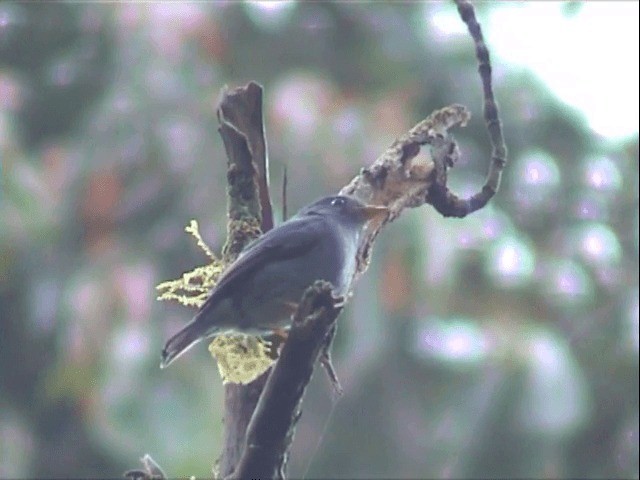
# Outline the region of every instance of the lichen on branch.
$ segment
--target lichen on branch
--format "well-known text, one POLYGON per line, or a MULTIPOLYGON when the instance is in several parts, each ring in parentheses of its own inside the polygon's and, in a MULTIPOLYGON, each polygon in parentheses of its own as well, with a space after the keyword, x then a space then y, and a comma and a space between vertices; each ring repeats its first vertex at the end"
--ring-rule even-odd
POLYGON ((190 271, 183 273, 180 278, 163 282, 157 285, 155 289, 159 291, 158 300, 171 300, 176 301, 186 306, 199 308, 206 300, 210 291, 216 284, 218 279, 226 267, 225 262, 216 256, 204 241, 199 232, 198 224, 196 220, 191 220, 190 224, 184 230, 196 239, 198 245, 211 260, 209 264, 197 267, 190 271))

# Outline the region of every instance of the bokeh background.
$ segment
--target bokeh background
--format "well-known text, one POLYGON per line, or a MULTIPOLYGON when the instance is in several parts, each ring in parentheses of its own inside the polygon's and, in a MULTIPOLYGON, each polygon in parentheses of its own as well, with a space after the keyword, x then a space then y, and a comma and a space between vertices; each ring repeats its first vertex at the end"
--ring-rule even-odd
MULTIPOLYGON (((481 89, 471 41, 451 3, 138 3, 111 4, 2 3, 0 9, 0 477, 117 477, 149 452, 171 476, 209 476, 222 442, 222 389, 215 365, 203 344, 164 372, 158 368, 161 345, 194 313, 185 307, 155 301, 155 285, 207 260, 183 229, 193 217, 199 221, 204 239, 218 252, 225 239, 225 154, 216 130, 215 108, 220 88, 256 80, 265 86, 265 119, 270 153, 272 196, 280 218, 282 173, 287 165, 289 212, 340 188, 402 133, 433 110, 454 102, 465 104, 476 114, 469 127, 456 132, 463 158, 452 174, 451 187, 465 195, 479 189, 488 165, 489 147, 481 116, 481 89)), ((317 370, 307 394, 288 469, 292 477, 638 477, 638 3, 549 3, 545 15, 534 15, 532 4, 479 3, 478 8, 494 63, 495 85, 510 155, 502 190, 488 207, 465 220, 443 219, 428 206, 409 212, 387 229, 376 244, 372 265, 341 319, 333 355, 346 394, 334 405, 325 372, 317 370), (582 109, 571 95, 581 92, 603 107, 594 114, 582 109), (542 74, 550 67, 567 83, 563 91, 542 74), (622 27, 635 14, 635 28, 622 27)))

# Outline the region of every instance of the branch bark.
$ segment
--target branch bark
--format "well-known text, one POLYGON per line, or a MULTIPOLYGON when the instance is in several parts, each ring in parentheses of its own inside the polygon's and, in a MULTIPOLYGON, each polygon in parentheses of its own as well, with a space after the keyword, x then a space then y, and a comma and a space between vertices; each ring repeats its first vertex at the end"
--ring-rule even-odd
MULTIPOLYGON (((231 263, 248 243, 274 224, 268 190, 267 159, 262 116, 262 87, 252 82, 243 87, 223 90, 217 113, 220 124, 219 132, 222 137, 227 155, 228 203, 228 215, 227 242, 224 248, 225 261, 231 263)), ((269 370, 248 385, 226 384, 224 402, 224 427, 223 448, 218 467, 218 474, 225 477, 233 471, 241 455, 249 422, 269 374, 269 370)))
POLYGON ((269 377, 247 430, 247 436, 242 455, 235 471, 230 477, 237 478, 284 478, 287 454, 292 441, 296 423, 300 416, 302 398, 324 344, 325 339, 333 327, 336 319, 342 309, 342 301, 334 299, 331 292, 333 286, 326 282, 320 281, 307 289, 295 314, 288 338, 269 377))
MULTIPOLYGON (((218 119, 222 123, 221 128, 231 127, 241 133, 244 138, 243 142, 247 146, 249 155, 243 154, 239 157, 234 157, 233 161, 239 160, 243 165, 252 160, 256 171, 253 179, 257 184, 261 218, 261 229, 263 233, 273 228, 273 215, 269 187, 269 171, 267 147, 264 129, 262 105, 263 91, 262 87, 253 81, 245 86, 231 90, 224 90, 218 109, 218 119)), ((220 132, 224 139, 227 133, 220 132)))

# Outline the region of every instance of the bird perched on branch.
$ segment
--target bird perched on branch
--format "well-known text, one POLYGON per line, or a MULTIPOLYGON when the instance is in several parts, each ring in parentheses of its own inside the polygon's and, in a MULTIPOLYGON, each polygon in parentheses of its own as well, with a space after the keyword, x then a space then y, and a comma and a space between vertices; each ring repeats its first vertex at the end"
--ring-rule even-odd
POLYGON ((161 368, 164 368, 199 341, 222 334, 239 333, 261 335, 290 328, 291 316, 306 289, 318 279, 332 283, 336 297, 346 294, 356 268, 356 256, 362 229, 369 220, 388 213, 387 207, 366 205, 352 197, 342 196, 328 196, 303 208, 293 217, 249 244, 223 274, 194 318, 181 330, 168 340, 162 352, 161 368))

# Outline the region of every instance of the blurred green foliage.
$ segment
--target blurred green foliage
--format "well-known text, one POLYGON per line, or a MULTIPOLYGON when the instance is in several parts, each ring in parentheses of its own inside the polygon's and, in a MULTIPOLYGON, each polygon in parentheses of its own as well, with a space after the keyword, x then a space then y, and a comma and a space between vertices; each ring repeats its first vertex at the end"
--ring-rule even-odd
MULTIPOLYGON (((225 235, 225 159, 214 113, 220 87, 255 80, 265 85, 265 117, 271 160, 272 196, 279 207, 281 171, 288 165, 290 211, 341 187, 395 138, 436 108, 462 102, 477 114, 469 127, 457 133, 463 158, 451 176, 455 191, 468 194, 480 187, 490 154, 481 117, 481 90, 469 36, 443 36, 430 24, 431 12, 444 6, 430 3, 289 3, 276 7, 231 3, 0 4, 0 477, 116 477, 149 452, 170 475, 208 476, 221 447, 222 390, 215 366, 203 346, 164 372, 158 368, 161 345, 193 314, 187 308, 156 303, 154 285, 206 261, 183 229, 192 217, 198 219, 206 242, 220 249, 225 235)), ((494 61, 496 89, 511 157, 502 190, 487 208, 462 221, 441 218, 427 207, 409 213, 389 227, 378 242, 371 267, 341 319, 334 357, 346 393, 332 411, 329 384, 320 372, 308 392, 289 464, 291 476, 330 477, 638 477, 638 138, 612 143, 591 133, 578 115, 557 101, 530 75, 494 61)), ((480 4, 480 20, 496 4, 480 4)))

